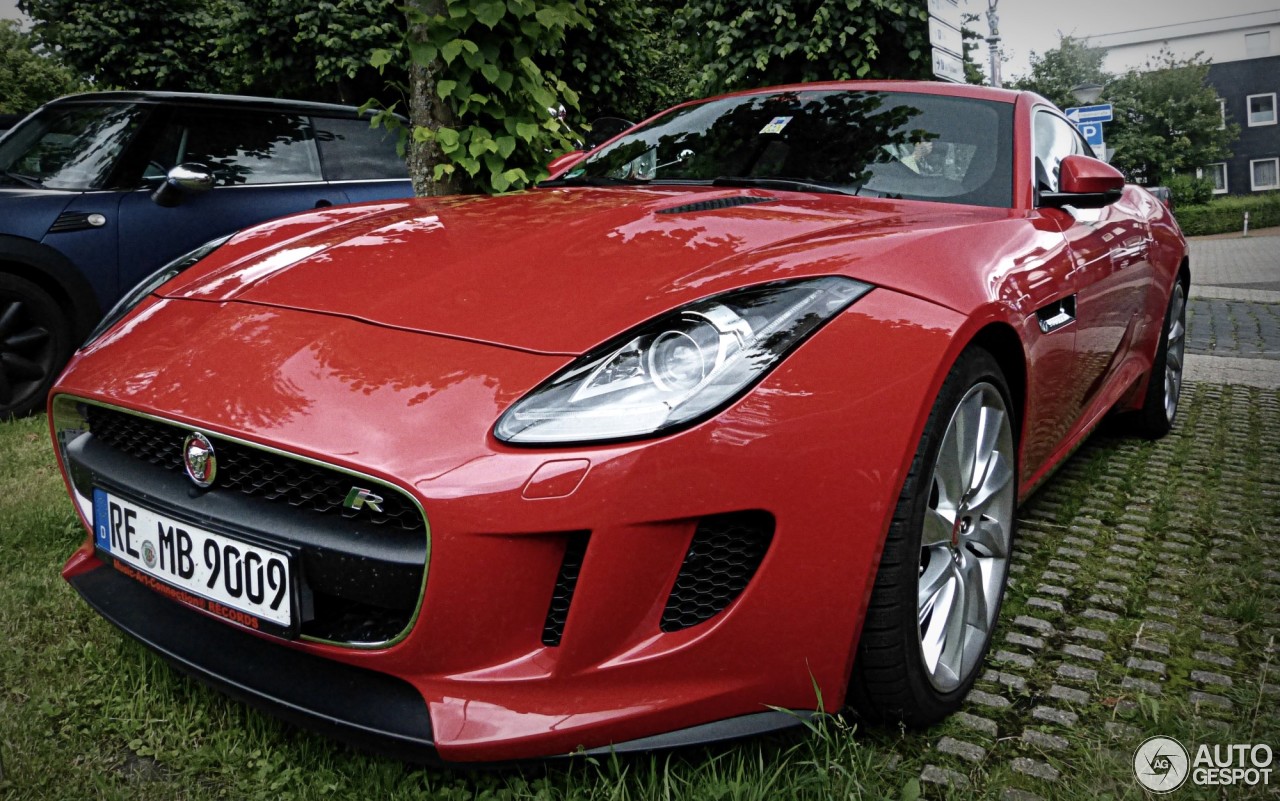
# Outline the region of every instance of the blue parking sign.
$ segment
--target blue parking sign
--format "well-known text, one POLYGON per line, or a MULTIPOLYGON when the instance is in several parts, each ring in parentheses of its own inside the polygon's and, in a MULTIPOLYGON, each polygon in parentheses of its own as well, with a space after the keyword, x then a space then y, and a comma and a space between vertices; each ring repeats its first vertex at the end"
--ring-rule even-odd
POLYGON ((1103 126, 1101 123, 1081 123, 1077 125, 1080 132, 1088 143, 1095 148, 1102 146, 1104 141, 1103 126))

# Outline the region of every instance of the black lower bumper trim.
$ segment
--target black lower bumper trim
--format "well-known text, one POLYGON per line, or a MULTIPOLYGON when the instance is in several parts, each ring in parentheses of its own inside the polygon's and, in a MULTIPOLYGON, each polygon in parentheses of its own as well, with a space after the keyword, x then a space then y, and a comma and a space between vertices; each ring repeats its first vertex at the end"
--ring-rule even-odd
POLYGON ((153 650, 182 671, 226 693, 285 720, 351 744, 410 761, 438 762, 427 706, 419 692, 408 683, 386 674, 348 665, 279 646, 233 626, 212 619, 157 594, 107 566, 73 577, 70 582, 89 604, 111 622, 153 650))
POLYGON ((585 751, 584 755, 597 756, 613 753, 631 753, 699 746, 751 737, 792 728, 802 725, 819 713, 809 710, 783 710, 779 709, 750 714, 606 746, 585 751))

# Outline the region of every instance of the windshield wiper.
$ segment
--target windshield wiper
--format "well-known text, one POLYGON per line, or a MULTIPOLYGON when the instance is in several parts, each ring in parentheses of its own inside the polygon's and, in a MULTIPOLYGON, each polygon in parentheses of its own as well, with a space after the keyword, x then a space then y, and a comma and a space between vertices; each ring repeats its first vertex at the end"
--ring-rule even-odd
POLYGON ((779 177, 761 177, 721 176, 712 180, 710 185, 720 187, 736 187, 786 190, 848 195, 853 196, 859 194, 862 190, 861 185, 851 188, 847 188, 834 185, 811 181, 779 177))
POLYGON ((5 170, 0 169, 0 176, 14 183, 37 189, 44 189, 43 183, 33 177, 5 170))
POLYGON ((650 181, 632 178, 622 178, 607 176, 585 176, 579 176, 545 180, 539 183, 539 187, 550 186, 624 186, 647 185, 650 181))

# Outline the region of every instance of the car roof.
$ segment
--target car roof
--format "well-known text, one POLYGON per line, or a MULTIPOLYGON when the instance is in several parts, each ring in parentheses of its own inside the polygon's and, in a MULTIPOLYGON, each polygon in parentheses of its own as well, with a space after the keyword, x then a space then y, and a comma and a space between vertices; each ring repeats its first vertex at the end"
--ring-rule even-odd
POLYGON ((140 90, 136 91, 113 91, 93 92, 69 95, 50 102, 49 106, 89 102, 127 103, 216 107, 238 107, 321 115, 360 116, 360 110, 355 106, 309 101, 237 95, 140 90))

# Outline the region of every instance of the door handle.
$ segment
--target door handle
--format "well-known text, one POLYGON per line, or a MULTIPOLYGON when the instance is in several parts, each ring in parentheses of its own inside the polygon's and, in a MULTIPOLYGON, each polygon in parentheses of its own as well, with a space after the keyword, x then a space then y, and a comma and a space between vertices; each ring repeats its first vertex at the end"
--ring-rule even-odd
POLYGON ((334 204, 329 200, 325 199, 321 199, 316 201, 314 208, 327 208, 332 206, 334 204))

